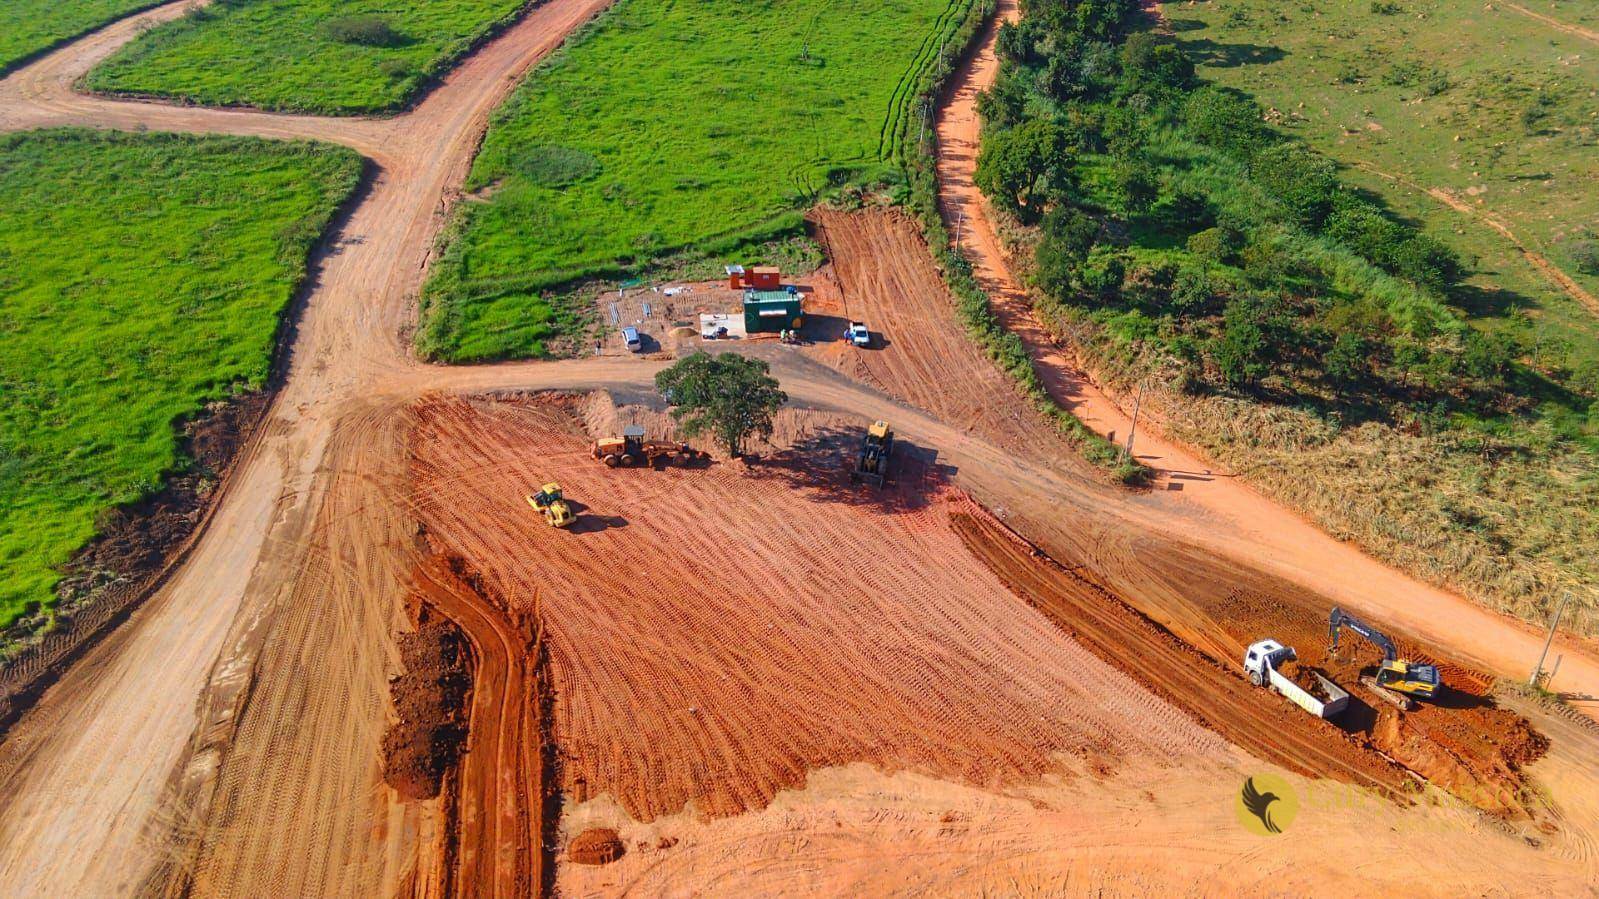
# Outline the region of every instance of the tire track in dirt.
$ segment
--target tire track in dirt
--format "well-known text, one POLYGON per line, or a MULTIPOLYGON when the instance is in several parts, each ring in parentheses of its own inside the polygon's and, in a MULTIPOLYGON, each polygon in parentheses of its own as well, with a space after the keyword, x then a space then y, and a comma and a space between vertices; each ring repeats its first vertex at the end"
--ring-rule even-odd
POLYGON ((518 897, 545 893, 552 873, 545 849, 545 706, 540 669, 543 650, 534 614, 513 617, 491 600, 463 569, 463 563, 435 555, 417 568, 416 577, 420 600, 456 624, 472 646, 474 683, 469 722, 469 750, 462 757, 452 790, 454 855, 453 876, 447 895, 518 897))
POLYGON ((1063 568, 976 506, 953 522, 967 549, 984 562, 1016 595, 1022 596, 1099 657, 1136 678, 1149 689, 1256 756, 1303 774, 1329 776, 1357 785, 1371 787, 1397 799, 1413 787, 1404 771, 1371 751, 1354 744, 1335 725, 1310 717, 1286 700, 1256 688, 1192 648, 1093 581, 1085 572, 1063 568))
POLYGON ((1003 585, 964 552, 948 521, 956 499, 908 461, 896 492, 881 496, 849 485, 841 463, 856 432, 840 433, 833 415, 785 413, 780 439, 795 452, 777 452, 746 473, 734 462, 703 469, 612 470, 593 462, 570 413, 546 403, 442 399, 421 404, 413 448, 420 517, 439 546, 466 559, 510 610, 527 613, 537 596, 548 643, 566 802, 610 794, 637 819, 650 820, 691 806, 699 815, 724 816, 764 806, 782 789, 800 785, 812 769, 861 760, 1003 786, 1056 768, 1055 752, 1110 766, 1127 753, 1161 757, 1214 756, 1224 744, 1065 637, 1053 623, 1008 595, 1003 585), (585 510, 570 531, 547 529, 530 514, 521 495, 545 480, 557 480, 585 510))

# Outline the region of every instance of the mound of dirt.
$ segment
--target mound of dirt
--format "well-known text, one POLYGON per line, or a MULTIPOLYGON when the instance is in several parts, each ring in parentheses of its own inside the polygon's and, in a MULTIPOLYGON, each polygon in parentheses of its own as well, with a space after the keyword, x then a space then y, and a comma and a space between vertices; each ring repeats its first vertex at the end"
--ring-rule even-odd
POLYGON ((423 605, 418 614, 416 631, 400 635, 397 641, 406 671, 391 680, 390 690, 399 720, 390 727, 382 740, 384 780, 406 800, 432 799, 439 794, 444 773, 452 767, 464 746, 468 731, 468 699, 472 683, 469 653, 458 627, 423 605))
POLYGON ((616 830, 608 828, 593 828, 582 833, 572 840, 568 848, 568 859, 574 863, 586 865, 605 865, 617 860, 625 853, 625 848, 616 830))
POLYGON ((1409 714, 1394 708, 1383 708, 1371 736, 1375 745, 1429 781, 1487 812, 1515 817, 1530 816, 1522 767, 1544 756, 1549 742, 1523 717, 1511 711, 1494 708, 1455 710, 1424 706, 1409 714))

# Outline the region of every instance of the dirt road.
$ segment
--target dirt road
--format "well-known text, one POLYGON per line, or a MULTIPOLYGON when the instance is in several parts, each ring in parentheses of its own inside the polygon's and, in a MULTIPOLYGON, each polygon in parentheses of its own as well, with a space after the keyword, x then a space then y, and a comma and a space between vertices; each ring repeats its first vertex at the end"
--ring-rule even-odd
MULTIPOLYGON (((1164 532, 1185 541, 1217 550, 1252 567, 1261 568, 1452 649, 1471 662, 1503 676, 1525 679, 1542 646, 1542 635, 1524 623, 1473 604, 1469 600, 1410 577, 1327 535, 1301 516, 1273 502, 1188 449, 1161 438, 1158 423, 1140 420, 1136 450, 1139 458, 1162 473, 1157 489, 1173 513, 1164 532)), ((1023 338, 1051 395, 1093 429, 1111 439, 1125 439, 1132 424, 1115 399, 1094 386, 1054 342, 1033 316, 1027 294, 1011 271, 984 198, 972 182, 979 137, 976 97, 997 77, 996 30, 990 29, 978 51, 967 60, 938 119, 940 207, 952 233, 962 221, 963 250, 1006 326, 1023 338)), ((1599 697, 1599 662, 1586 645, 1562 641, 1561 688, 1580 696, 1599 697)), ((1015 0, 999 0, 999 20, 1011 20, 1019 14, 1015 0)))
MULTIPOLYGON (((0 877, 23 894, 106 895, 134 889, 173 854, 166 832, 175 825, 186 834, 197 826, 171 810, 196 787, 186 781, 239 767, 219 780, 266 787, 273 776, 248 776, 247 769, 301 766, 303 775, 350 760, 356 770, 376 774, 372 745, 322 735, 312 758, 279 753, 216 755, 204 735, 248 709, 248 719, 293 721, 304 711, 304 695, 263 689, 264 679, 295 679, 295 672, 258 665, 266 632, 298 625, 277 614, 306 596, 284 591, 297 580, 331 472, 358 463, 359 449, 335 446, 337 432, 359 433, 356 423, 373 408, 363 400, 428 378, 410 359, 401 338, 446 201, 463 177, 488 116, 520 75, 609 0, 551 0, 471 56, 412 112, 389 120, 328 120, 103 100, 72 95, 71 80, 151 23, 181 14, 181 2, 133 17, 62 48, 0 82, 0 129, 73 124, 134 129, 142 127, 325 139, 349 143, 374 159, 374 181, 338 231, 336 250, 318 261, 288 354, 287 375, 264 426, 241 455, 211 523, 184 566, 123 628, 67 673, 0 746, 0 786, 10 798, 0 812, 0 877), (195 738, 204 750, 185 763, 195 738)), ((356 831, 330 836, 313 806, 301 806, 278 825, 324 847, 296 862, 315 883, 344 866, 359 874, 394 863, 366 836, 367 816, 341 819, 356 831)), ((255 841, 238 849, 256 853, 263 866, 237 865, 237 880, 274 871, 285 855, 282 845, 255 841)), ((382 666, 364 672, 365 694, 385 695, 382 666)), ((245 883, 240 892, 275 893, 292 880, 245 883)), ((373 711, 381 732, 381 701, 373 711)))
MULTIPOLYGON (((179 14, 179 3, 125 20, 49 55, 0 82, 0 130, 71 124, 329 139, 353 145, 374 160, 375 179, 341 225, 300 306, 281 391, 223 488, 219 508, 184 566, 121 628, 65 674, 0 745, 0 879, 21 894, 109 895, 179 884, 231 896, 339 892, 390 894, 418 879, 416 846, 437 810, 403 807, 381 783, 375 748, 387 718, 386 677, 396 662, 390 635, 416 547, 402 527, 411 511, 390 469, 396 414, 429 390, 460 392, 516 387, 645 387, 659 363, 614 358, 438 371, 415 363, 403 340, 432 243, 487 119, 521 73, 606 4, 603 0, 551 0, 468 59, 412 112, 391 120, 321 120, 73 96, 70 81, 148 24, 179 14)), ((1331 542, 1313 532, 1270 533, 1283 522, 1220 514, 1198 503, 1126 498, 997 446, 964 422, 952 425, 775 347, 757 351, 771 356, 790 395, 810 407, 893 419, 903 434, 1017 518, 1042 523, 1073 513, 1055 538, 1089 564, 1124 573, 1140 571, 1139 533, 1187 534, 1236 558, 1264 561, 1290 576, 1358 597, 1369 587, 1403 587, 1396 575, 1332 544, 1325 554, 1295 549, 1295 540, 1331 542)), ((1414 607, 1385 609, 1390 618, 1421 634, 1519 669, 1521 634, 1497 619, 1476 622, 1452 596, 1420 594, 1414 607)), ((1590 661, 1568 651, 1561 679, 1599 693, 1599 677, 1590 661)), ((1171 595, 1180 595, 1187 572, 1166 570, 1171 595)), ((512 893, 532 875, 515 874, 496 889, 512 893)), ((497 749, 467 760, 468 769, 503 754, 497 749)))

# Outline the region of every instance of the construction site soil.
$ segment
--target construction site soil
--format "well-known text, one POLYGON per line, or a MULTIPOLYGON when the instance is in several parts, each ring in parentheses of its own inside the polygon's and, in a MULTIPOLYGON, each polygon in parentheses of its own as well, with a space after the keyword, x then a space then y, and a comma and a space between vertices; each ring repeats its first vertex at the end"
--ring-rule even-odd
POLYGON ((1108 765, 1129 751, 1159 757, 1218 752, 1221 742, 1068 639, 1047 618, 1005 597, 1005 586, 962 549, 949 516, 976 505, 942 483, 936 469, 904 470, 890 492, 863 492, 849 483, 841 450, 824 449, 845 427, 836 415, 785 411, 779 419, 775 453, 757 462, 656 470, 609 470, 588 457, 588 438, 575 417, 664 428, 666 417, 633 407, 618 411, 601 395, 569 411, 570 402, 433 399, 419 407, 410 449, 418 512, 432 540, 466 560, 514 613, 539 614, 547 642, 565 802, 610 795, 640 821, 692 809, 702 816, 727 816, 764 806, 781 790, 800 786, 811 769, 862 761, 890 770, 908 769, 995 786, 1055 770, 1058 754, 1108 765), (559 481, 580 514, 571 529, 549 529, 531 515, 523 497, 531 485, 559 481))
MULTIPOLYGON (((1008 522, 1045 548, 1028 550, 1032 557, 1062 559, 1051 578, 1032 578, 1015 591, 1055 614, 1060 624, 1113 665, 1133 657, 1148 672, 1151 659, 1172 658, 1169 668, 1142 677, 1151 688, 1229 738, 1292 770, 1336 777, 1398 794, 1410 780, 1401 765, 1488 811, 1525 815, 1523 762, 1538 755, 1541 740, 1520 716, 1493 707, 1490 677, 1404 639, 1400 648, 1418 660, 1438 662, 1451 692, 1442 702, 1407 713, 1360 693, 1359 674, 1379 659, 1373 647, 1345 642, 1342 661, 1326 654, 1328 600, 1258 571, 1228 566, 1190 546, 1154 533, 1140 535, 1129 548, 1142 566, 1116 552, 1116 542, 1092 537, 1104 521, 1076 521, 1067 507, 1056 507, 1047 519, 1019 513, 1008 522), (1302 668, 1317 668, 1351 692, 1351 708, 1332 724, 1316 721, 1285 701, 1264 702, 1238 672, 1245 647, 1266 635, 1297 647, 1302 668), (1483 739, 1448 739, 1434 747, 1422 735, 1437 732, 1442 720, 1483 739), (1082 633, 1083 621, 1118 610, 1098 636, 1082 633), (1238 706, 1216 700, 1228 695, 1240 697, 1238 706), (1129 656, 1129 640, 1147 649, 1129 656)), ((846 316, 885 323, 894 340, 865 352, 833 342, 809 347, 807 353, 872 386, 928 411, 988 441, 1085 479, 1098 479, 1078 457, 1057 453, 1064 443, 1045 419, 1016 393, 965 336, 954 316, 955 300, 942 285, 914 222, 897 210, 865 209, 854 213, 818 209, 812 221, 831 263, 821 274, 846 316)), ((1014 587, 1017 568, 1010 558, 995 569, 1014 587)), ((1306 670, 1297 682, 1316 691, 1321 687, 1306 670)), ((993 561, 986 547, 976 555, 993 561)))
POLYGON ((405 800, 432 799, 439 794, 443 776, 453 769, 468 734, 467 712, 471 686, 471 661, 469 647, 458 628, 417 596, 417 608, 412 614, 416 630, 396 637, 404 671, 391 679, 391 694, 398 719, 383 735, 384 779, 405 800))

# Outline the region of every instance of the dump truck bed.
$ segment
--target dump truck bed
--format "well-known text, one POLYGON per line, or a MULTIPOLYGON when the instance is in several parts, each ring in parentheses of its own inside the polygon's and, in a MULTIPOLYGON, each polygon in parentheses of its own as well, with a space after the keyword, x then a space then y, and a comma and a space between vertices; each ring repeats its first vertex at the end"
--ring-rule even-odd
POLYGON ((1272 687, 1289 700, 1317 717, 1328 718, 1338 714, 1346 708, 1349 702, 1349 693, 1319 673, 1311 672, 1330 699, 1321 700, 1273 668, 1267 670, 1272 687))

